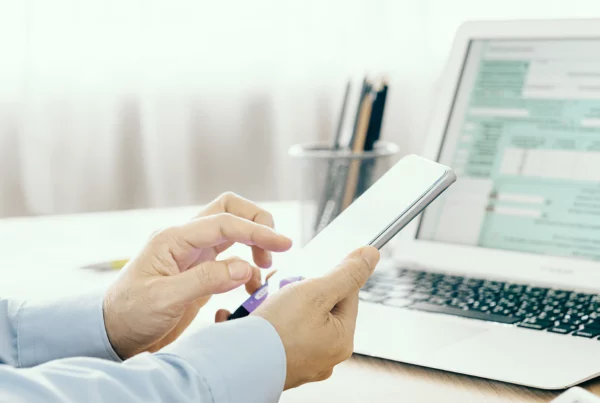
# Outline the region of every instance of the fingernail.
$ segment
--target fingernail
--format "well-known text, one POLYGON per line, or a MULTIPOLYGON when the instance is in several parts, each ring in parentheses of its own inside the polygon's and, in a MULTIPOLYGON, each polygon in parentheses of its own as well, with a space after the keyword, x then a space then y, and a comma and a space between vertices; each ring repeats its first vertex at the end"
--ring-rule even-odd
POLYGON ((373 268, 378 262, 379 258, 379 254, 376 248, 363 248, 361 251, 361 257, 365 259, 369 265, 369 267, 373 268))
POLYGON ((235 262, 229 263, 228 267, 231 279, 236 281, 245 279, 249 276, 250 272, 250 268, 248 264, 244 262, 238 261, 233 261, 235 262))

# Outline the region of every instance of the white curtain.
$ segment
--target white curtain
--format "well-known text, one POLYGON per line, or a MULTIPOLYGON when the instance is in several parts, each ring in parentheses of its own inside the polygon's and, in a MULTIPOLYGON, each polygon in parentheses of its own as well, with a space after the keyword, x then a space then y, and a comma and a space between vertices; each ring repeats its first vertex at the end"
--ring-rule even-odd
POLYGON ((193 0, 0 0, 0 216, 44 214, 201 203, 230 188, 255 200, 291 198, 298 195, 294 165, 285 152, 292 143, 330 138, 346 77, 365 72, 386 72, 393 79, 382 137, 400 144, 403 153, 420 151, 427 114, 435 101, 433 89, 457 28, 465 19, 594 17, 600 16, 597 0, 411 0, 307 0, 301 1, 267 0, 207 1, 193 0))

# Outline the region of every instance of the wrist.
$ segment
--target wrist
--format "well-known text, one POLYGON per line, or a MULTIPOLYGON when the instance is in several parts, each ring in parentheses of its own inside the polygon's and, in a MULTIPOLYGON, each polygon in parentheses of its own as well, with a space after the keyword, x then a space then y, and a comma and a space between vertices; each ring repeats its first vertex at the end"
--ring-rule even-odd
POLYGON ((129 344, 123 335, 128 332, 119 332, 119 328, 124 325, 118 323, 119 321, 115 318, 110 289, 104 297, 102 306, 104 325, 107 337, 110 344, 115 353, 123 360, 135 355, 128 346, 129 344))

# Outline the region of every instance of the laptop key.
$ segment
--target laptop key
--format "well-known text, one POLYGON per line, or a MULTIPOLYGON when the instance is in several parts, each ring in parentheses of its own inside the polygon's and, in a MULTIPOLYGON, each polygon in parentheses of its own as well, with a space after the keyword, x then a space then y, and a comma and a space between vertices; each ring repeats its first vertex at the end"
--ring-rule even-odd
POLYGON ((481 286, 483 282, 483 280, 471 278, 468 278, 464 280, 463 284, 470 286, 481 286))
POLYGON ((473 307, 472 309, 483 312, 489 312, 490 310, 489 306, 484 304, 480 304, 478 305, 473 307))
POLYGON ((520 319, 496 314, 488 314, 483 312, 472 310, 466 310, 445 305, 438 305, 425 302, 417 302, 407 308, 429 312, 445 314, 462 317, 487 321, 509 324, 513 324, 519 321, 520 319))
POLYGON ((448 283, 455 284, 462 283, 464 280, 464 278, 459 276, 455 276, 447 275, 443 277, 442 280, 448 283))
POLYGON ((599 319, 590 319, 586 324, 585 322, 585 326, 591 328, 600 328, 600 321, 597 320, 599 319))
POLYGON ((500 314, 506 310, 506 308, 502 306, 494 306, 491 312, 495 314, 500 314))
POLYGON ((583 337, 588 338, 592 338, 596 336, 600 335, 600 329, 596 328, 585 328, 584 326, 584 328, 573 333, 573 336, 583 337))
POLYGON ((448 300, 449 299, 438 296, 434 296, 428 300, 430 303, 442 305, 447 303, 448 300))
POLYGON ((547 294, 548 296, 553 298, 556 299, 564 299, 568 297, 569 295, 569 293, 565 291, 559 290, 549 290, 547 294))
POLYGON ((521 327, 536 330, 543 330, 553 325, 553 322, 546 320, 537 320, 536 318, 532 318, 526 320, 519 324, 518 323, 518 327, 521 327))
POLYGON ((428 300, 431 296, 431 295, 423 293, 416 292, 411 294, 406 298, 408 298, 415 301, 423 301, 428 300))
POLYGON ((577 326, 565 324, 560 324, 560 325, 553 327, 549 328, 548 331, 550 332, 562 334, 567 334, 577 329, 577 326))
POLYGON ((563 323, 568 324, 575 325, 579 325, 583 323, 583 321, 577 317, 573 317, 569 315, 565 315, 562 320, 563 323))

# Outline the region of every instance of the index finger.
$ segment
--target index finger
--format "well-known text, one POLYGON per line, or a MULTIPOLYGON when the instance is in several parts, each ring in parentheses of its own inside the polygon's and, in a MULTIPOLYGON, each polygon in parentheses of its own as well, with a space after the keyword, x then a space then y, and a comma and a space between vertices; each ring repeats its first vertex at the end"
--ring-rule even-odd
POLYGON ((276 232, 272 229, 268 227, 228 213, 222 213, 216 215, 195 219, 179 227, 175 227, 172 234, 197 249, 212 247, 228 242, 232 242, 241 243, 250 246, 256 246, 269 251, 282 252, 287 250, 291 247, 292 241, 288 238, 276 232))
MULTIPOLYGON (((261 208, 254 203, 232 192, 228 192, 223 194, 218 198, 209 204, 198 216, 201 217, 222 213, 229 213, 234 215, 269 227, 274 229, 274 220, 272 215, 267 211, 261 208)), ((262 249, 257 246, 252 246, 253 261, 259 266, 265 268, 270 267, 272 263, 272 257, 269 251, 262 249)))
POLYGON ((232 192, 226 192, 210 203, 198 214, 197 218, 223 213, 229 213, 234 215, 269 227, 274 229, 274 221, 271 214, 254 203, 232 192))

